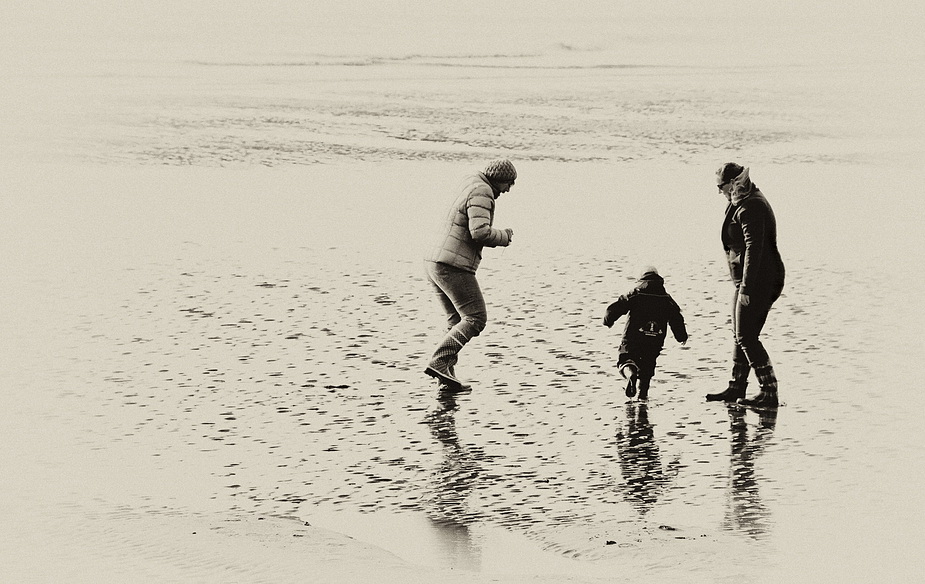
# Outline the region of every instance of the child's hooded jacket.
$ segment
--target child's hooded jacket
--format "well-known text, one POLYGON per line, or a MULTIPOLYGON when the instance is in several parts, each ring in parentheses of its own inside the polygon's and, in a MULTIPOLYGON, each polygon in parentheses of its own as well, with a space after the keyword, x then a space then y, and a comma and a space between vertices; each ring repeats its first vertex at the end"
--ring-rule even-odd
POLYGON ((635 288, 626 294, 622 295, 607 308, 604 321, 605 326, 611 327, 622 315, 629 314, 624 332, 623 343, 631 350, 649 350, 659 352, 663 346, 669 325, 675 338, 680 344, 686 342, 688 335, 680 308, 665 290, 663 278, 652 270, 643 273, 635 288))

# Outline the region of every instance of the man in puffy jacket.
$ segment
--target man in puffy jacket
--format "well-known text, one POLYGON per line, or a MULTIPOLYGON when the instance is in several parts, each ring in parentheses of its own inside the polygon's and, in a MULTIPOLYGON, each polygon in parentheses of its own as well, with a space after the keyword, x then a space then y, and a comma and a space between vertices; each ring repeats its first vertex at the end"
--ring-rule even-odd
POLYGON ((499 159, 489 163, 482 172, 466 177, 447 215, 436 244, 425 262, 425 270, 439 301, 447 316, 448 331, 438 345, 425 371, 426 374, 439 380, 443 388, 452 391, 468 390, 456 377, 454 368, 458 360, 458 354, 467 342, 484 330, 487 320, 486 306, 476 275, 483 247, 501 247, 510 245, 513 233, 511 229, 498 229, 493 226, 495 203, 502 193, 508 192, 518 176, 513 165, 508 159, 499 159))

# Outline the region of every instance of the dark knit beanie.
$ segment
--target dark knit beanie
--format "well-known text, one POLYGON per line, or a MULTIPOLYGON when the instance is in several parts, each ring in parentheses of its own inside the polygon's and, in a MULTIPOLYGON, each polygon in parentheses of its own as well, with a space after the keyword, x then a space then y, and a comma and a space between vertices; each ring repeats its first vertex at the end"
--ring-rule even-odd
POLYGON ((721 186, 728 183, 741 174, 744 169, 741 165, 733 162, 726 162, 717 172, 717 185, 721 186))
POLYGON ((517 173, 511 161, 506 159, 499 159, 491 162, 487 165, 484 171, 485 176, 494 183, 505 182, 514 182, 517 176, 517 173))

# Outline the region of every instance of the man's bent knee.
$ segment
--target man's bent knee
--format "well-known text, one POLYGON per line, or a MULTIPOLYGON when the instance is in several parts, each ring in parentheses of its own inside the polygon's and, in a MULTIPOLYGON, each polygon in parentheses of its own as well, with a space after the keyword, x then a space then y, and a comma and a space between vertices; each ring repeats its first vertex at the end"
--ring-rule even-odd
POLYGON ((477 336, 486 328, 487 322, 487 318, 482 315, 468 315, 463 318, 463 321, 466 325, 467 330, 471 337, 477 336))

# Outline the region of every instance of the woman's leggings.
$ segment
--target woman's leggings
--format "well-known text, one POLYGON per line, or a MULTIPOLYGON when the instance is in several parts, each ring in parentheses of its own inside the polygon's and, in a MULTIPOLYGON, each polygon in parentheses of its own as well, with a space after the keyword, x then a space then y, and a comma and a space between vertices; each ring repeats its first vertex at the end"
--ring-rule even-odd
POLYGON ((762 388, 776 389, 777 382, 769 356, 759 338, 773 304, 780 296, 781 290, 772 290, 748 296, 750 301, 746 307, 739 302, 739 287, 733 295, 732 320, 734 335, 733 366, 733 383, 742 387, 746 384, 750 369, 754 369, 762 388))

